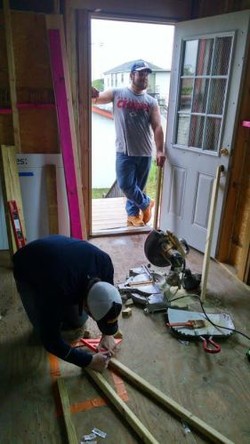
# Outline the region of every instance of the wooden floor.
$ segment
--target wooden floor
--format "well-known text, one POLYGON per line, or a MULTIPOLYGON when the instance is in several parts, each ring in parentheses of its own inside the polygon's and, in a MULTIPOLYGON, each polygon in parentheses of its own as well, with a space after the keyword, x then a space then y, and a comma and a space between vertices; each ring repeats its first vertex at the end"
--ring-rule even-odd
MULTIPOLYGON (((0 378, 0 444, 66 444, 67 440, 55 382, 63 376, 68 391, 71 415, 79 443, 82 436, 90 433, 94 426, 108 433, 106 439, 98 438, 98 444, 127 444, 142 443, 125 421, 125 415, 118 414, 88 377, 81 369, 49 355, 34 336, 16 291, 9 259, 7 252, 0 252, 0 339, 1 343, 0 378)), ((245 355, 250 346, 250 341, 236 333, 221 342, 222 351, 214 355, 203 352, 201 341, 184 342, 178 340, 167 330, 163 313, 156 313, 146 316, 141 306, 132 306, 132 317, 120 319, 120 327, 124 338, 117 359, 208 425, 236 444, 248 444, 250 440, 250 364, 245 355)), ((164 410, 126 382, 107 370, 104 375, 119 395, 134 412, 160 444, 204 443, 211 442, 202 434, 198 434, 194 428, 189 428, 170 412, 164 410)), ((211 261, 208 279, 207 293, 204 308, 210 313, 226 312, 231 315, 236 328, 250 337, 250 293, 248 288, 229 273, 223 266, 211 261)), ((147 233, 130 235, 94 238, 90 241, 109 253, 114 263, 116 283, 125 281, 130 268, 148 264, 144 254, 144 244, 147 233)), ((201 272, 203 256, 192 249, 187 259, 187 266, 194 272, 201 272)), ((191 310, 201 310, 197 298, 188 297, 175 302, 181 307, 186 306, 191 310)), ((88 320, 88 328, 93 336, 99 335, 95 325, 88 320)))

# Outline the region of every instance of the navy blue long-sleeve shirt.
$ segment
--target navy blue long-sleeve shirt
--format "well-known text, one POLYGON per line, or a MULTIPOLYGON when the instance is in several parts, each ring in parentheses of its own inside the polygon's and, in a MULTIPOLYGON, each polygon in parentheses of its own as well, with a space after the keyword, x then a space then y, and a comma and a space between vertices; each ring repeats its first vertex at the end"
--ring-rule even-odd
POLYGON ((114 267, 108 254, 86 241, 59 235, 52 235, 29 243, 15 253, 13 257, 14 275, 16 281, 27 284, 32 288, 34 296, 34 302, 39 314, 39 330, 42 342, 47 351, 65 360, 81 367, 87 366, 93 358, 91 354, 82 350, 73 348, 65 342, 61 336, 61 326, 68 306, 80 304, 84 297, 86 301, 88 284, 91 278, 97 278, 113 284, 114 267))

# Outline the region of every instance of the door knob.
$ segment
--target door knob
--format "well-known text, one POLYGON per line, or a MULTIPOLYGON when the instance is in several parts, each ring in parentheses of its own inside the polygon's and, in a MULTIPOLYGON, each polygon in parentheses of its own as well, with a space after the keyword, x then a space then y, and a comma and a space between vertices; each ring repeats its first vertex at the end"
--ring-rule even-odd
POLYGON ((223 148, 220 149, 220 154, 223 156, 228 156, 229 154, 229 150, 228 149, 223 147, 223 148))

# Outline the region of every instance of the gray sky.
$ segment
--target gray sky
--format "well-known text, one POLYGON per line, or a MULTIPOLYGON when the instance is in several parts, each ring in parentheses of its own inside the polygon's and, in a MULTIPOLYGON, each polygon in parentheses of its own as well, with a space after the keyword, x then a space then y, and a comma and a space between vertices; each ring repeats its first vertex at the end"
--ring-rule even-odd
POLYGON ((92 68, 92 80, 102 77, 103 72, 123 63, 136 59, 144 59, 162 68, 171 69, 172 52, 174 32, 174 26, 164 25, 129 22, 110 20, 106 20, 92 19, 91 32, 92 68))

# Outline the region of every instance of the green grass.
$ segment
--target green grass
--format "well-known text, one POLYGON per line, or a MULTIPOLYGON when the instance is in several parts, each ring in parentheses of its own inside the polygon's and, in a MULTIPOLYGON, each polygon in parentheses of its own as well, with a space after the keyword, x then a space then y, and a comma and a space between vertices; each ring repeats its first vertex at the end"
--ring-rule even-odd
MULTIPOLYGON (((157 170, 156 161, 153 161, 152 164, 148 180, 146 187, 146 193, 153 199, 155 199, 156 193, 157 172, 157 170)), ((92 191, 92 199, 94 199, 103 198, 108 191, 110 189, 106 188, 93 188, 92 191)))
POLYGON ((103 198, 106 193, 107 193, 109 189, 107 188, 95 188, 93 189, 92 190, 92 199, 94 199, 103 198))

